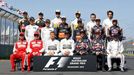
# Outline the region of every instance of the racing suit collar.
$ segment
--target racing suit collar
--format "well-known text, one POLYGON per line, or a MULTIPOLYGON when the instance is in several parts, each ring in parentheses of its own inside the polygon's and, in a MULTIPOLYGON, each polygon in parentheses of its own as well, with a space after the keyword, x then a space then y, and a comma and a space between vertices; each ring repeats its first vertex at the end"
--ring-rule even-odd
POLYGON ((50 26, 47 27, 46 25, 46 28, 50 28, 50 26))
POLYGON ((23 42, 24 40, 25 39, 20 39, 19 42, 23 42))
POLYGON ((114 19, 112 18, 113 19, 108 18, 108 20, 112 21, 114 19))
POLYGON ((61 19, 61 17, 56 17, 56 19, 61 19))
POLYGON ((91 23, 95 23, 95 21, 90 20, 91 23))
POLYGON ((66 38, 64 39, 69 40, 71 38, 66 38))
POLYGON ((113 27, 119 27, 117 25, 113 25, 113 27))
POLYGON ((32 25, 31 23, 30 26, 35 26, 35 24, 32 25))
POLYGON ((44 18, 39 18, 36 20, 42 21, 43 19, 44 18))
POLYGON ((95 25, 96 27, 100 27, 102 25, 95 25))
POLYGON ((23 20, 28 20, 28 18, 27 17, 23 17, 23 20))
POLYGON ((54 41, 56 39, 51 39, 49 40, 54 41))

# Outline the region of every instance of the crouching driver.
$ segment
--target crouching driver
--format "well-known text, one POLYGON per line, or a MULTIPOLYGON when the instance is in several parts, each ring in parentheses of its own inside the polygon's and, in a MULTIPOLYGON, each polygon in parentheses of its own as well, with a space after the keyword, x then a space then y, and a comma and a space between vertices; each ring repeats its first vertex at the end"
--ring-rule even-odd
POLYGON ((14 46, 13 52, 14 53, 10 55, 10 59, 11 67, 11 69, 12 67, 11 72, 13 72, 15 71, 15 60, 17 59, 21 59, 22 60, 21 63, 21 70, 23 73, 24 69, 24 64, 26 52, 27 47, 28 43, 24 40, 24 34, 22 31, 19 36, 19 41, 16 42, 14 46))
POLYGON ((38 32, 35 32, 34 35, 34 40, 31 41, 27 50, 28 54, 29 52, 28 57, 28 71, 30 71, 31 63, 31 59, 35 56, 41 56, 45 49, 44 48, 42 40, 39 39, 40 37, 38 32))
POLYGON ((76 40, 74 54, 77 55, 88 55, 90 51, 90 49, 89 44, 90 44, 89 40, 85 39, 82 39, 82 37, 79 32, 76 34, 76 40))
POLYGON ((111 61, 112 58, 120 58, 120 69, 123 73, 124 69, 122 68, 124 68, 125 56, 123 54, 124 49, 123 44, 120 40, 119 42, 119 39, 115 38, 113 38, 113 40, 109 42, 108 41, 107 50, 108 56, 107 57, 108 67, 109 67, 108 71, 111 71, 112 68, 111 61))

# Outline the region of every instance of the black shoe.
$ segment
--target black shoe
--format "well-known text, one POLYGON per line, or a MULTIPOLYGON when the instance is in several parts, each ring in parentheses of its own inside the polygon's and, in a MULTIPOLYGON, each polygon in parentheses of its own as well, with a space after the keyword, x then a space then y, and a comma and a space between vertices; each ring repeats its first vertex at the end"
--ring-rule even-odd
POLYGON ((102 70, 103 72, 107 72, 106 71, 103 67, 102 70))
POLYGON ((117 70, 120 70, 120 67, 117 67, 117 70))

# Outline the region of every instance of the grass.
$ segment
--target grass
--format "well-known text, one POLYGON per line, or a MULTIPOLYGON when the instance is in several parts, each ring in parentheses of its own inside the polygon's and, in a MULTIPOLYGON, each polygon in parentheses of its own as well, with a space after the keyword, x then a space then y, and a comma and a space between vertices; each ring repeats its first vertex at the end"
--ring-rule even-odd
POLYGON ((124 55, 130 56, 134 56, 134 54, 126 54, 124 55))

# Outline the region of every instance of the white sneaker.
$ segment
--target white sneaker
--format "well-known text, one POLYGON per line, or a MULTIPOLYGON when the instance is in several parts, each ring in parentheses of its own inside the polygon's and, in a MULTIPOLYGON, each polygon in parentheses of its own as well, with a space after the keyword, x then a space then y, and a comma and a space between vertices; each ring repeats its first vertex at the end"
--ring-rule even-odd
POLYGON ((112 70, 111 66, 108 70, 108 72, 111 72, 112 70))
POLYGON ((121 72, 124 72, 124 68, 122 66, 120 69, 121 72))

